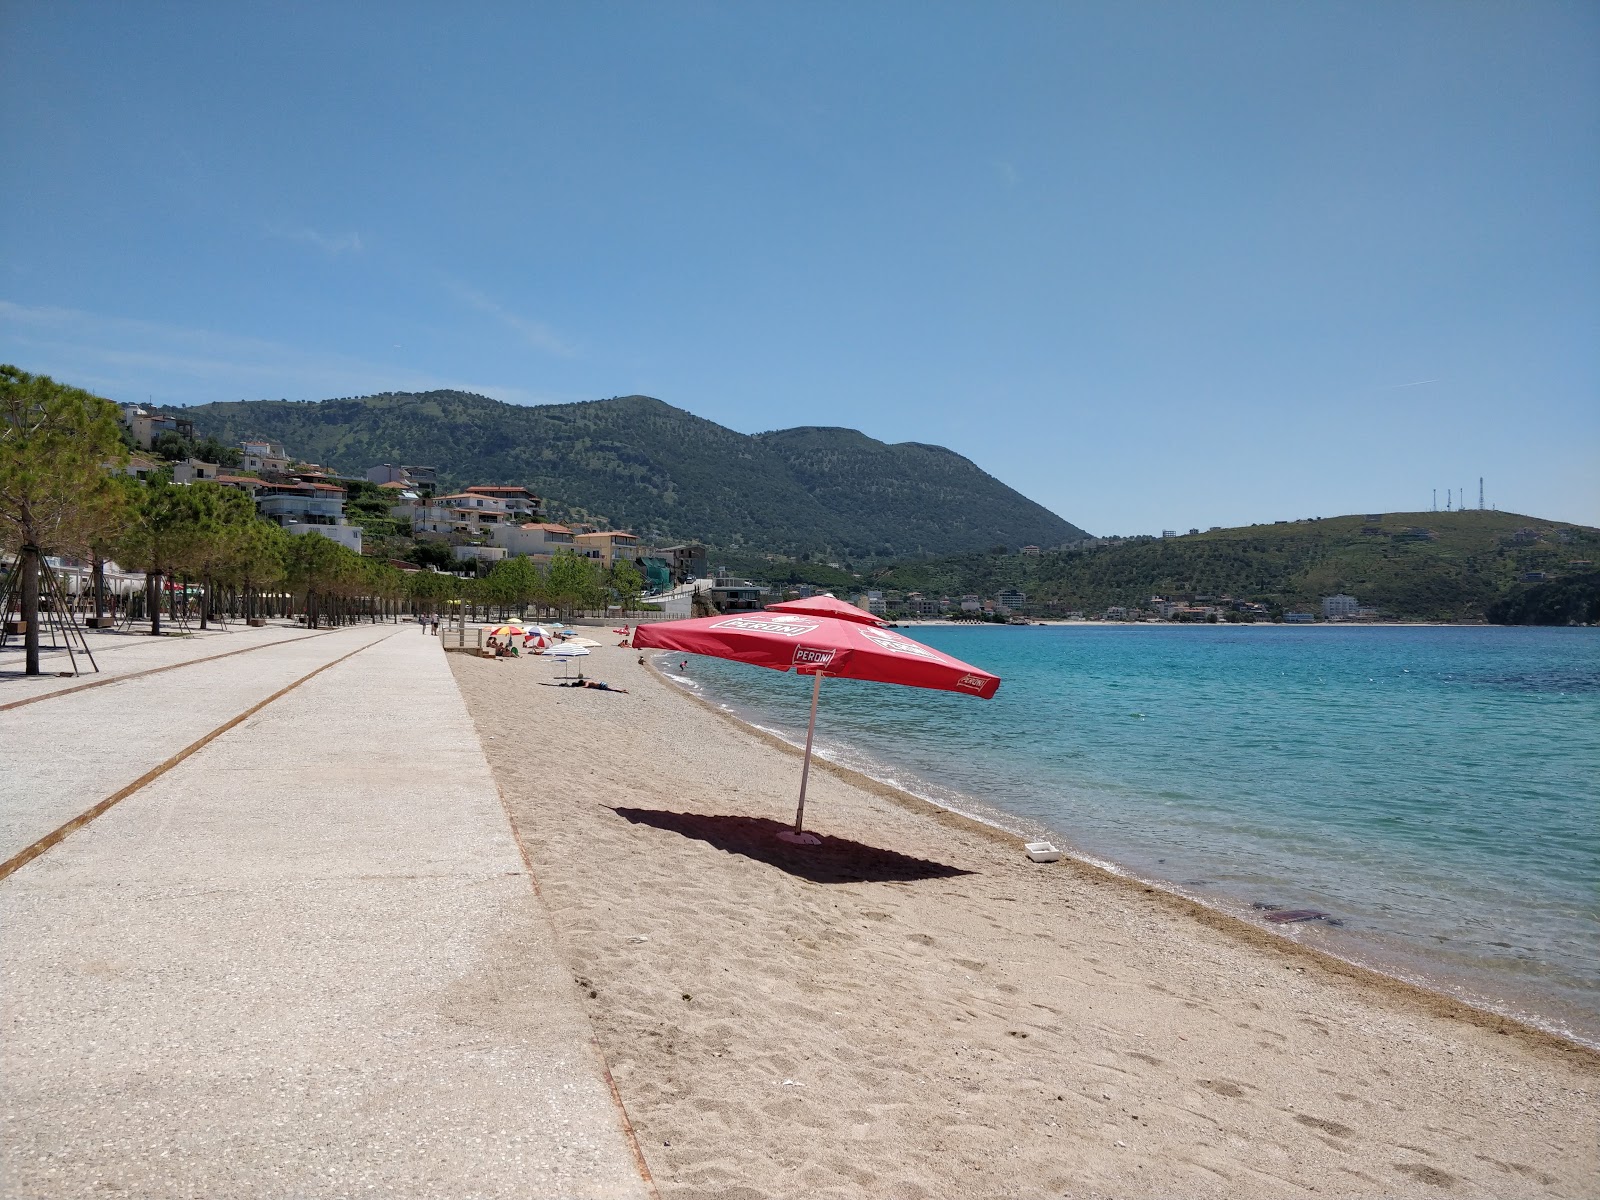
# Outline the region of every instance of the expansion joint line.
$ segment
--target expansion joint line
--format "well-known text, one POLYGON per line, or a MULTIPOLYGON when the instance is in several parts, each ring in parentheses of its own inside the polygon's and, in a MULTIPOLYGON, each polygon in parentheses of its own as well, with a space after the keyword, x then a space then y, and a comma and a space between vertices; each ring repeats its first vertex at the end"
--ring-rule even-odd
POLYGON ((390 633, 320 666, 232 718, 124 787, 30 845, 0 865, 0 880, 4 880, 27 863, 43 854, 109 810, 118 803, 160 777, 225 733, 316 676, 395 635, 390 633))
POLYGON ((342 629, 334 629, 284 639, 181 662, 110 677, 45 693, 0 705, 0 713, 58 697, 166 672, 278 646, 288 645, 342 631, 342 629))

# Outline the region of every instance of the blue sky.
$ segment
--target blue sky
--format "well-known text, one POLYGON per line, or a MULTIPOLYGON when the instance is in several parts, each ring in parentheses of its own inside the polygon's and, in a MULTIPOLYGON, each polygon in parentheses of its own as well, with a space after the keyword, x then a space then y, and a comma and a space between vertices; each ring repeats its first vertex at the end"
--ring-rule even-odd
POLYGON ((1492 505, 1600 525, 1600 7, 1588 2, 1102 3, 99 4, 10 0, 1 9, 0 357, 121 400, 309 399, 452 386, 527 404, 645 393, 745 432, 807 424, 850 425, 885 440, 941 443, 1093 533, 1127 533, 1418 507, 1483 475, 1492 505))

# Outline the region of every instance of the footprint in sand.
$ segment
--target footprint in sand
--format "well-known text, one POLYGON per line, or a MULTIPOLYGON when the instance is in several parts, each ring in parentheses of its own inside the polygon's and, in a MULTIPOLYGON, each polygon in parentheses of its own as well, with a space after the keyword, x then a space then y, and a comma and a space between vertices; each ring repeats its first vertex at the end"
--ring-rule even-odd
POLYGON ((1338 1122, 1305 1114, 1294 1114, 1294 1120, 1301 1124, 1322 1130, 1337 1137, 1348 1137, 1354 1132, 1351 1128, 1338 1122))
POLYGON ((1217 1094, 1232 1098, 1241 1098, 1245 1096, 1245 1091, 1240 1085, 1224 1079, 1197 1081, 1200 1086, 1217 1094))
POLYGON ((1403 1163, 1394 1163, 1395 1169, 1417 1180, 1442 1188, 1448 1188, 1456 1182, 1455 1177, 1445 1172, 1425 1164, 1403 1163))

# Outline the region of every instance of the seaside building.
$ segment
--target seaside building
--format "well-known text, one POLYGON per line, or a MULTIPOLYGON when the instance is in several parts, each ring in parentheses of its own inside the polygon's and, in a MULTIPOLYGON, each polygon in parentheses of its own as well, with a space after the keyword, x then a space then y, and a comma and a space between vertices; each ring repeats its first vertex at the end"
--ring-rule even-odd
POLYGON ((389 463, 367 469, 365 477, 368 481, 379 485, 398 484, 405 488, 431 493, 437 490, 437 469, 429 466, 396 466, 389 463))
POLYGON ((707 577, 708 572, 706 546, 694 543, 655 548, 653 554, 664 559, 670 564, 674 580, 680 582, 707 577))
POLYGON ((192 420, 165 415, 137 404, 122 404, 119 408, 121 422, 130 432, 137 445, 143 449, 151 449, 155 440, 165 432, 172 432, 191 441, 195 438, 192 420))
POLYGON ((525 556, 539 560, 546 561, 562 550, 575 550, 575 536, 567 526, 546 522, 528 522, 520 525, 504 523, 493 526, 488 532, 490 544, 504 547, 512 557, 525 556))
POLYGON ((506 502, 495 498, 464 493, 457 493, 448 496, 404 502, 392 506, 389 511, 393 520, 410 520, 413 537, 426 538, 472 537, 487 529, 504 523, 510 518, 506 502))
POLYGON ((599 562, 602 567, 609 569, 618 559, 636 563, 641 554, 640 540, 633 534, 620 531, 596 531, 573 535, 574 547, 578 553, 599 562))
POLYGON ((646 593, 653 594, 670 590, 673 582, 670 562, 654 554, 642 553, 634 564, 644 578, 646 593))
POLYGON ((358 553, 362 553, 362 529, 346 524, 344 514, 345 490, 332 484, 318 482, 268 483, 256 481, 255 502, 259 515, 278 524, 289 534, 298 536, 313 533, 326 537, 358 553))
POLYGON ((475 485, 465 488, 465 494, 482 496, 503 501, 509 514, 518 521, 536 521, 540 518, 542 501, 540 497, 529 489, 519 485, 475 485))
POLYGON ((884 616, 888 608, 883 591, 874 589, 857 596, 854 601, 855 605, 877 616, 884 616))
POLYGON ((256 438, 244 438, 238 443, 241 454, 241 469, 266 473, 284 473, 289 470, 290 460, 282 445, 266 439, 256 438))
POLYGON ((209 463, 192 457, 182 462, 175 463, 172 468, 174 483, 187 484, 201 480, 217 481, 219 474, 219 466, 215 463, 209 463))
POLYGON ((465 562, 492 563, 508 557, 506 548, 493 545, 472 543, 455 546, 453 551, 455 560, 465 562))
POLYGON ((1314 623, 1315 619, 1314 614, 1307 612, 1284 612, 1283 617, 1284 623, 1314 623))
POLYGON ((767 589, 750 581, 717 576, 708 590, 713 603, 720 612, 739 611, 752 611, 762 607, 767 589))
POLYGON ((1355 597, 1344 594, 1337 594, 1332 596, 1323 597, 1321 601, 1322 615, 1327 620, 1346 618, 1355 615, 1359 610, 1359 603, 1355 597))
POLYGON ((977 595, 970 594, 962 597, 960 604, 961 611, 967 613, 976 613, 982 611, 983 605, 980 599, 977 595))
POLYGON ((1041 557, 1041 550, 1038 546, 1030 545, 1022 547, 1020 552, 1022 556, 1029 557, 1041 557))
POLYGON ((997 593, 995 601, 997 611, 1004 613, 1020 612, 1026 600, 1024 593, 1016 589, 1004 589, 997 593))
POLYGON ((141 480, 148 480, 163 464, 151 459, 138 455, 131 455, 127 462, 115 468, 115 472, 133 478, 141 480))

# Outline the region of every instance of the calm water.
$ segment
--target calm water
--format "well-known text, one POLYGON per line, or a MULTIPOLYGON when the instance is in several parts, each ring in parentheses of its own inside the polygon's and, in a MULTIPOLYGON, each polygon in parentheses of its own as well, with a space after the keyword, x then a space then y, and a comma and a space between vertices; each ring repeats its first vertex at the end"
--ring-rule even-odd
MULTIPOLYGON (((1343 923, 1284 926, 1287 935, 1600 1044, 1600 631, 1568 629, 1079 626, 915 629, 911 635, 1004 677, 994 701, 834 679, 823 682, 817 743, 826 756, 1020 832, 1045 832, 1079 852, 1258 920, 1254 902, 1323 910, 1343 923)), ((691 655, 686 679, 757 725, 803 740, 810 679, 691 655)), ((807 822, 826 831, 827 812, 817 808, 807 822)), ((662 656, 675 675, 684 656, 662 656)))

